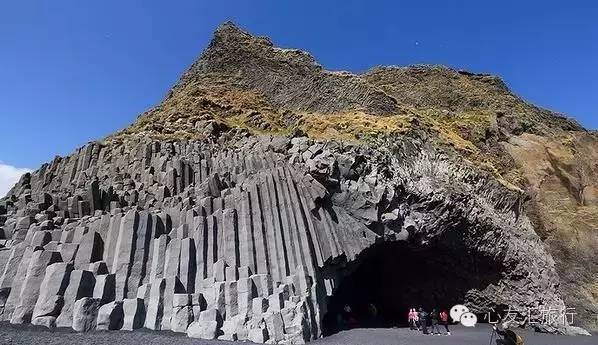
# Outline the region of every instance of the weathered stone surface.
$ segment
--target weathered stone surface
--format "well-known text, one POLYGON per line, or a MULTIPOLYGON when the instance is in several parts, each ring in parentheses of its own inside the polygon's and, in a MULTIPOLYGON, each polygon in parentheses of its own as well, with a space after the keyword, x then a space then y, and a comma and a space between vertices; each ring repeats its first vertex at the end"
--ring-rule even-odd
POLYGON ((266 328, 253 328, 249 330, 248 336, 248 340, 255 343, 265 343, 269 340, 269 336, 268 331, 266 328))
POLYGON ((137 291, 138 287, 148 281, 147 276, 149 275, 151 267, 151 260, 148 259, 152 253, 150 244, 155 230, 155 220, 153 216, 147 212, 141 212, 139 215, 139 224, 136 232, 134 236, 135 243, 131 249, 131 256, 130 271, 127 280, 127 298, 135 298, 137 295, 137 291))
POLYGON ((108 267, 104 261, 98 261, 96 262, 90 263, 88 269, 90 271, 95 275, 105 275, 109 273, 108 267))
POLYGON ((267 274, 258 274, 250 276, 250 277, 256 289, 258 296, 265 297, 269 296, 273 291, 273 286, 274 284, 271 276, 267 274))
POLYGON ((269 338, 273 340, 276 344, 284 339, 284 325, 282 317, 279 311, 272 313, 268 313, 264 316, 264 320, 266 324, 268 332, 269 338))
POLYGON ((194 292, 195 287, 196 273, 196 254, 197 252, 194 240, 193 238, 186 238, 181 241, 180 263, 179 274, 182 283, 186 291, 190 293, 194 292))
POLYGON ((190 324, 187 330, 187 335, 192 338, 213 339, 217 339, 221 335, 222 319, 220 312, 216 309, 208 309, 200 313, 198 321, 196 321, 190 324))
POLYGON ((50 232, 48 231, 38 231, 33 234, 33 236, 31 240, 31 244, 32 246, 36 246, 43 247, 44 246, 51 241, 52 241, 52 237, 50 232))
POLYGON ((31 261, 26 273, 20 295, 19 302, 14 311, 11 319, 11 323, 26 323, 30 322, 40 293, 40 288, 43 282, 45 275, 47 266, 62 260, 58 252, 39 250, 32 253, 31 261))
POLYGON ((166 278, 160 278, 153 281, 151 286, 150 293, 150 298, 147 310, 145 321, 145 327, 152 330, 161 330, 162 320, 164 316, 164 307, 165 309, 164 299, 166 291, 166 278))
POLYGON ((169 239, 167 235, 164 234, 157 238, 153 242, 153 251, 151 271, 150 276, 152 281, 155 279, 164 278, 165 257, 166 257, 167 246, 169 239))
POLYGON ((97 318, 97 324, 96 328, 99 330, 116 330, 121 329, 124 320, 123 303, 122 301, 114 301, 103 305, 99 308, 97 318))
POLYGON ((229 340, 233 341, 235 340, 246 341, 248 336, 247 323, 248 319, 246 315, 237 315, 231 318, 230 318, 223 322, 222 330, 223 334, 218 338, 221 340, 229 340))
POLYGON ((177 294, 184 293, 185 291, 184 287, 181 282, 177 276, 164 278, 166 279, 165 286, 163 301, 163 313, 161 327, 162 330, 171 330, 171 320, 173 309, 173 303, 174 295, 177 294))
POLYGON ((231 318, 239 313, 239 307, 238 294, 237 283, 238 282, 234 281, 224 283, 225 314, 227 318, 231 318))
POLYGON ((253 299, 252 304, 252 311, 254 316, 259 316, 266 312, 268 308, 269 304, 268 303, 268 299, 261 297, 257 297, 253 299))
POLYGON ((70 262, 74 260, 76 253, 78 250, 79 245, 74 243, 62 243, 58 245, 57 251, 59 251, 61 255, 64 262, 70 262))
POLYGON ((39 323, 34 319, 41 317, 58 317, 64 303, 63 296, 68 285, 71 271, 73 270, 73 265, 68 263, 55 263, 48 266, 43 280, 40 287, 40 293, 35 306, 32 316, 32 323, 34 324, 39 323))
POLYGON ((144 303, 145 308, 146 312, 149 304, 151 291, 151 284, 147 283, 149 284, 144 284, 139 287, 137 291, 137 298, 142 299, 144 303))
POLYGON ((101 304, 101 300, 99 299, 87 297, 83 297, 75 302, 73 309, 73 322, 72 327, 75 331, 82 332, 87 332, 96 329, 97 325, 98 312, 101 304))
POLYGON ((116 282, 116 278, 115 274, 104 274, 100 275, 96 275, 95 279, 95 283, 93 291, 93 298, 99 299, 103 304, 109 302, 113 301, 115 298, 116 282))
POLYGON ((143 327, 145 319, 145 307, 142 299, 135 298, 133 299, 124 299, 122 305, 124 316, 123 321, 122 330, 134 330, 143 327))
POLYGON ((189 305, 185 306, 173 306, 173 313, 171 319, 171 330, 174 332, 179 332, 183 333, 187 331, 188 326, 192 323, 194 319, 194 315, 193 306, 189 305))
MULTIPOLYGON (((2 310, 2 321, 10 321, 13 313, 19 301, 24 281, 23 279, 14 279, 11 287, 3 288, 1 296, 4 303, 4 307, 2 310)), ((21 260, 16 271, 15 277, 25 277, 32 257, 34 248, 26 247, 22 254, 21 260)))
POLYGON ((64 305, 56 321, 56 325, 59 327, 71 327, 73 322, 73 309, 76 301, 84 297, 92 297, 95 284, 95 278, 90 271, 78 270, 73 270, 70 274, 69 283, 64 294, 64 305))
MULTIPOLYGON (((128 279, 130 275, 134 256, 134 243, 139 225, 139 212, 132 210, 125 214, 121 221, 120 227, 114 253, 114 261, 110 272, 116 274, 116 299, 121 300, 127 297, 129 293, 128 279)), ((134 286, 134 290, 136 294, 136 286, 134 286)))
POLYGON ((7 260, 4 268, 0 277, 0 307, 4 307, 12 286, 13 286, 13 280, 17 273, 22 261, 27 246, 20 244, 12 247, 10 254, 7 260))
POLYGON ((85 269, 89 268, 89 264, 97 262, 101 260, 103 255, 104 248, 104 244, 101 236, 98 232, 92 231, 94 232, 89 232, 84 235, 79 246, 79 248, 75 257, 75 268, 80 269, 85 269))
POLYGON ((52 316, 44 316, 42 317, 38 317, 32 320, 31 324, 37 326, 42 326, 47 328, 52 329, 56 327, 56 317, 52 316))
POLYGON ((64 304, 64 300, 63 296, 58 295, 54 295, 45 299, 44 305, 39 305, 39 310, 37 303, 34 312, 34 316, 32 317, 31 324, 36 325, 44 326, 50 328, 56 327, 56 319, 60 312, 64 304), (36 315, 37 312, 40 315, 36 315))
POLYGON ((216 282, 222 282, 226 281, 226 270, 228 266, 227 265, 225 261, 226 260, 220 259, 215 262, 213 266, 213 270, 214 278, 216 282))

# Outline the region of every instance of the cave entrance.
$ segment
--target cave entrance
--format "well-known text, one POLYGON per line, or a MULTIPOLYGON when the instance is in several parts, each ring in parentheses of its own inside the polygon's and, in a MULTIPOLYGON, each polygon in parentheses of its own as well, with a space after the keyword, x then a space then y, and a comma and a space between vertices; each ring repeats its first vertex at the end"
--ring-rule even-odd
POLYGON ((384 242, 378 243, 362 252, 355 262, 344 268, 345 275, 335 292, 328 300, 327 311, 322 323, 324 335, 330 335, 343 329, 343 320, 345 306, 350 306, 353 322, 345 328, 366 328, 408 326, 407 316, 409 309, 422 307, 429 312, 432 308, 448 310, 454 305, 464 303, 466 293, 472 289, 482 290, 489 284, 499 280, 500 269, 490 261, 468 251, 457 241, 442 241, 424 246, 402 242, 384 242), (372 311, 372 304, 375 308, 376 316, 372 311))

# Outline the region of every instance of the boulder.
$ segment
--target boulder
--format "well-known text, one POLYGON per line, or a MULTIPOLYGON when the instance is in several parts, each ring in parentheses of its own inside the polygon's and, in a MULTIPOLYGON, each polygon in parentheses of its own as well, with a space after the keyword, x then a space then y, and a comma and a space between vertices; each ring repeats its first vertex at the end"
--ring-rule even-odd
POLYGON ((73 310, 73 322, 72 327, 75 331, 80 332, 86 332, 90 331, 95 330, 97 326, 97 322, 98 314, 101 302, 101 299, 94 298, 88 297, 83 297, 75 302, 73 310))
POLYGON ((123 302, 121 301, 113 301, 108 303, 101 306, 98 311, 97 320, 97 330, 117 330, 122 328, 124 319, 123 302))
POLYGON ((200 313, 198 320, 190 324, 187 330, 187 335, 192 338, 211 339, 216 339, 222 334, 221 329, 223 321, 219 311, 216 309, 209 309, 200 313))
POLYGON ((266 328, 253 328, 249 330, 247 339, 252 342, 257 343, 265 343, 267 342, 269 338, 268 331, 266 328))

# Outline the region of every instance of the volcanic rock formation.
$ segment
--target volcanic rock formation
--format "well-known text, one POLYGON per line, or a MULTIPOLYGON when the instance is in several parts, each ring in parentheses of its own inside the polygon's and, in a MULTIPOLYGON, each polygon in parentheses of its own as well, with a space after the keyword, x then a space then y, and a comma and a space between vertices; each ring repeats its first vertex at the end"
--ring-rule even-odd
POLYGON ((326 71, 305 52, 274 47, 269 39, 247 34, 228 22, 218 28, 209 46, 158 106, 141 115, 133 125, 103 140, 87 144, 66 157, 58 157, 22 178, 0 203, 0 318, 11 322, 73 328, 78 331, 146 328, 187 333, 191 337, 277 343, 304 343, 330 330, 325 320, 347 302, 357 307, 376 302, 383 316, 402 315, 411 304, 432 307, 464 302, 477 312, 495 308, 577 307, 582 317, 598 312, 598 267, 594 254, 598 248, 598 138, 571 120, 529 104, 512 94, 500 79, 436 66, 380 67, 361 75, 326 71))

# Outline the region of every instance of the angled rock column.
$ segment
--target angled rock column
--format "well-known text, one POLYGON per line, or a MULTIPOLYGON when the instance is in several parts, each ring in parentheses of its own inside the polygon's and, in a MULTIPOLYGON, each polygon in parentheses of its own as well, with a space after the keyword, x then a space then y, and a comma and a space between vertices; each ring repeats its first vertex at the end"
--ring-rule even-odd
POLYGON ((23 284, 18 304, 11 319, 11 323, 26 323, 30 322, 38 298, 40 293, 40 287, 43 281, 46 271, 47 266, 61 261, 61 257, 58 252, 39 250, 33 253, 31 259, 23 284))
POLYGON ((40 294, 37 300, 33 313, 31 323, 37 325, 51 326, 55 324, 56 319, 60 313, 64 303, 64 294, 70 279, 70 274, 73 269, 73 265, 69 263, 61 263, 53 263, 47 267, 44 279, 40 288, 40 294))
POLYGON ((122 219, 114 256, 114 261, 110 272, 116 274, 116 300, 121 300, 127 297, 128 290, 127 282, 131 272, 132 261, 134 257, 135 249, 135 241, 134 241, 139 223, 139 213, 134 210, 130 210, 122 219))
POLYGON ((59 316, 56 320, 56 325, 59 327, 72 327, 73 317, 73 309, 76 301, 84 297, 92 297, 95 284, 95 278, 90 271, 77 270, 73 270, 70 275, 69 284, 65 290, 64 299, 64 305, 59 316))

